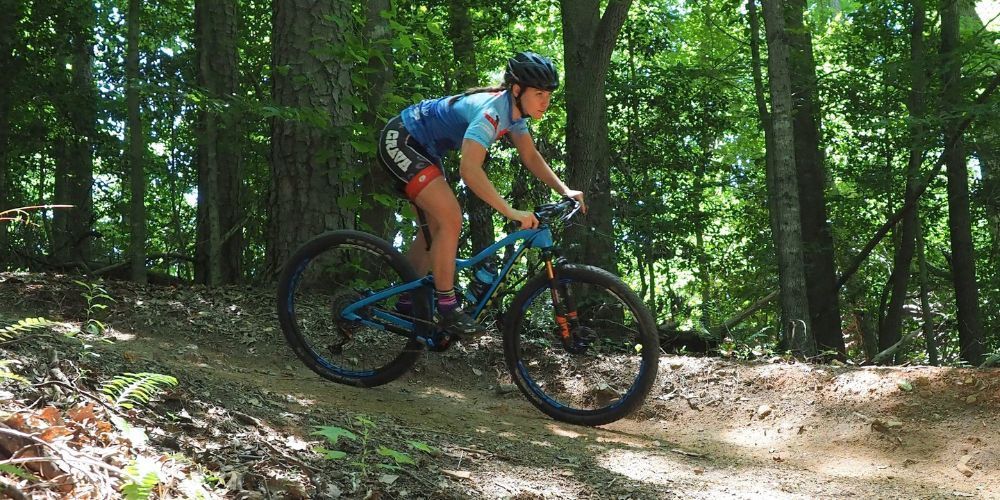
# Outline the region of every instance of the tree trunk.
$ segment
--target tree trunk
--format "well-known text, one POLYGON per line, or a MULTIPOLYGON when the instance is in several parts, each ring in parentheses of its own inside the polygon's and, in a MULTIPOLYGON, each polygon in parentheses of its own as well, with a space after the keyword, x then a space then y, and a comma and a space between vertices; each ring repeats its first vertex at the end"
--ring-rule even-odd
POLYGON ((206 92, 210 105, 200 110, 196 127, 197 146, 196 157, 198 176, 198 198, 195 278, 197 282, 212 286, 239 282, 242 277, 243 234, 242 229, 244 189, 242 167, 242 131, 239 107, 234 99, 239 93, 239 61, 236 43, 239 17, 236 0, 195 0, 195 45, 198 63, 198 84, 206 92))
POLYGON ((92 142, 96 136, 97 104, 97 92, 92 70, 94 38, 93 31, 96 20, 96 13, 93 2, 84 0, 71 2, 72 14, 68 17, 71 21, 67 27, 70 37, 70 57, 72 71, 66 94, 60 101, 63 105, 63 114, 69 118, 69 134, 63 145, 66 156, 66 167, 63 193, 56 192, 55 203, 74 205, 72 209, 54 211, 54 224, 57 229, 54 234, 54 248, 62 250, 55 256, 62 262, 85 263, 89 261, 89 233, 94 221, 92 195, 94 169, 93 164, 92 142))
MULTIPOLYGON (((388 19, 382 17, 382 12, 393 12, 390 0, 369 0, 366 6, 366 19, 365 32, 369 46, 373 53, 368 62, 368 84, 367 109, 362 115, 362 120, 375 142, 380 130, 387 120, 381 117, 379 112, 393 84, 393 53, 390 45, 391 35, 388 19)), ((394 182, 378 163, 375 152, 361 156, 362 168, 366 168, 369 174, 361 180, 361 192, 364 197, 363 209, 360 215, 360 227, 364 230, 391 241, 396 231, 393 206, 388 206, 378 199, 389 200, 397 196, 396 192, 391 192, 394 182)))
POLYGON ((567 231, 567 252, 571 259, 604 268, 614 273, 617 269, 610 178, 610 164, 605 79, 617 36, 627 16, 632 0, 610 0, 601 16, 599 0, 560 0, 564 40, 565 90, 567 110, 567 131, 566 136, 568 156, 566 180, 569 187, 583 191, 587 197, 589 212, 585 220, 590 223, 567 231))
MULTIPOLYGON (((20 0, 0 0, 0 74, 4 76, 5 84, 0 86, 0 211, 14 208, 8 178, 9 163, 11 146, 10 141, 10 115, 16 100, 14 94, 18 75, 24 63, 22 57, 16 57, 15 52, 21 45, 21 32, 19 24, 23 15, 24 2, 20 0)), ((9 230, 11 223, 0 224, 0 263, 9 262, 9 230)))
POLYGON ((842 333, 833 240, 825 200, 826 176, 823 151, 820 145, 820 123, 816 71, 810 32, 803 22, 803 13, 806 6, 806 0, 785 1, 785 16, 789 46, 790 83, 793 100, 793 129, 795 145, 795 156, 802 224, 803 247, 810 320, 818 350, 832 351, 841 356, 846 352, 842 333))
MULTIPOLYGON (((913 16, 911 27, 910 68, 911 88, 907 104, 910 116, 910 143, 908 164, 906 174, 905 202, 915 203, 919 178, 919 170, 923 159, 925 136, 925 131, 922 125, 926 107, 924 99, 927 85, 924 63, 925 55, 923 38, 925 11, 923 0, 912 0, 913 16)), ((903 308, 909 283, 911 264, 915 248, 918 211, 915 205, 903 218, 892 269, 891 294, 885 317, 881 325, 879 336, 879 350, 883 351, 898 342, 902 335, 902 324, 903 308)), ((888 363, 897 363, 898 356, 887 359, 888 363)))
POLYGON ((960 41, 958 7, 958 0, 941 0, 942 103, 943 112, 947 118, 944 125, 945 147, 948 187, 949 227, 951 237, 952 267, 956 298, 959 338, 962 359, 975 366, 982 363, 985 352, 984 334, 980 318, 970 215, 968 174, 963 145, 960 135, 961 78, 961 59, 958 52, 960 41))
POLYGON ((141 13, 141 0, 129 0, 127 16, 126 90, 127 123, 128 137, 127 171, 130 179, 131 193, 129 225, 130 225, 130 245, 129 252, 131 263, 131 279, 138 283, 145 283, 147 279, 145 263, 146 257, 146 214, 144 202, 146 181, 144 167, 144 159, 145 141, 140 114, 139 75, 139 45, 141 13))
POLYGON ((328 127, 319 127, 308 121, 276 117, 272 124, 272 182, 269 204, 267 271, 270 276, 275 276, 295 249, 309 239, 325 231, 354 227, 355 213, 341 198, 354 191, 354 184, 347 179, 352 162, 348 130, 353 117, 350 99, 352 95, 351 66, 330 54, 329 46, 345 43, 345 31, 350 29, 351 3, 345 0, 318 2, 303 0, 282 0, 273 3, 272 93, 276 106, 297 108, 306 113, 332 120, 328 127))
POLYGON ((925 244, 924 237, 919 218, 917 218, 916 225, 916 248, 918 259, 920 286, 920 298, 922 325, 929 365, 936 366, 939 364, 939 359, 935 337, 929 297, 930 291, 930 286, 928 272, 928 268, 925 255, 925 244))
MULTIPOLYGON (((467 0, 448 0, 449 36, 452 42, 454 60, 456 64, 454 80, 461 89, 475 87, 480 85, 475 54, 475 42, 472 23, 469 13, 471 2, 467 0)), ((471 242, 471 249, 474 254, 494 243, 495 237, 493 218, 493 209, 466 187, 462 196, 464 207, 469 219, 469 231, 471 242)))
POLYGON ((804 356, 813 356, 816 351, 810 320, 803 257, 801 220, 798 184, 795 165, 795 146, 792 117, 793 105, 790 84, 788 39, 780 0, 765 0, 763 4, 768 46, 768 72, 770 81, 775 173, 774 184, 768 188, 774 190, 778 212, 778 232, 776 237, 781 287, 780 298, 782 314, 782 346, 804 356))

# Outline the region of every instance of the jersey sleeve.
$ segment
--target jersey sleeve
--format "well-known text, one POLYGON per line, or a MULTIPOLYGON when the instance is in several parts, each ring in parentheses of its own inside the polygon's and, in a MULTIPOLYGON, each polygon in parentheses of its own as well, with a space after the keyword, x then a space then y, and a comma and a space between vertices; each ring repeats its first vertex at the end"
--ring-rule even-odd
POLYGON ((529 133, 529 131, 526 120, 522 119, 512 123, 509 129, 510 133, 518 135, 523 135, 529 133))
POLYGON ((464 139, 469 139, 480 143, 484 148, 489 149, 493 142, 498 138, 500 131, 498 130, 499 122, 498 116, 491 110, 478 113, 470 122, 468 127, 464 135, 464 139))

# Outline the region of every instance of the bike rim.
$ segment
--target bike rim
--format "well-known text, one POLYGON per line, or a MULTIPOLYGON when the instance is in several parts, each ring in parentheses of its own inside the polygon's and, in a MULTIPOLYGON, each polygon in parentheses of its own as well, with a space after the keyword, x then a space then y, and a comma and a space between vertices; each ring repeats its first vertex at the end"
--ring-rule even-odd
POLYGON ((560 282, 575 297, 580 327, 575 331, 584 343, 573 343, 578 352, 570 352, 561 341, 548 287, 540 287, 525 303, 518 337, 516 369, 525 386, 537 399, 562 412, 584 416, 608 413, 621 407, 639 392, 642 379, 649 366, 644 360, 643 350, 654 348, 643 343, 638 314, 632 311, 625 300, 604 286, 566 279, 560 282))
POLYGON ((363 321, 348 321, 340 313, 345 307, 373 293, 406 282, 401 272, 393 266, 387 255, 359 245, 341 244, 326 249, 299 264, 292 277, 287 306, 296 332, 305 351, 323 368, 342 377, 362 379, 375 376, 402 355, 420 349, 412 339, 378 326, 396 313, 400 296, 388 297, 354 313, 363 321))

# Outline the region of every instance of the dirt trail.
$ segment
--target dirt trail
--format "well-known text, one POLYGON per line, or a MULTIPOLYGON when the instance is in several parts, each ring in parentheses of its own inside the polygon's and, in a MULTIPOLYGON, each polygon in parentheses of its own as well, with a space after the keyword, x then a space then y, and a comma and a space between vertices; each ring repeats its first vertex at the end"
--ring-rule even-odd
MULTIPOLYGON (((151 292, 120 288, 112 323, 118 341, 102 348, 106 362, 120 369, 157 370, 180 378, 186 398, 210 400, 288 438, 317 441, 307 433, 318 425, 341 425, 360 413, 376 420, 375 436, 381 439, 417 439, 445 452, 408 471, 403 479, 381 485, 380 498, 768 498, 866 497, 889 498, 1000 498, 1000 369, 823 367, 785 362, 737 362, 706 358, 663 356, 660 376, 647 404, 633 417, 598 429, 560 424, 543 415, 506 384, 498 340, 488 337, 478 345, 425 356, 412 374, 379 389, 358 389, 330 383, 301 367, 280 338, 267 306, 268 294, 193 292, 200 300, 175 300, 176 291, 151 292)), ((17 300, 9 287, 0 286, 0 296, 9 306, 0 308, 7 315, 26 308, 64 317, 74 307, 67 295, 25 297, 22 281, 17 300)), ((372 489, 313 491, 318 498, 337 493, 349 499, 371 494, 372 489)))

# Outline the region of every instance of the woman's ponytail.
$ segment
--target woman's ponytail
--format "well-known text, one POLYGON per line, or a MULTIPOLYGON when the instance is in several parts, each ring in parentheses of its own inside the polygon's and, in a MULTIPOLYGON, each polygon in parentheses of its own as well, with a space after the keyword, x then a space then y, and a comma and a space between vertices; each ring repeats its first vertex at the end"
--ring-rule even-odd
POLYGON ((468 89, 461 94, 457 95, 453 97, 449 100, 449 105, 452 105, 459 100, 467 96, 475 94, 491 92, 501 92, 507 90, 507 85, 500 85, 502 86, 482 87, 477 87, 468 89))

